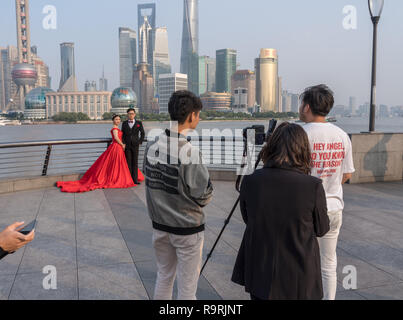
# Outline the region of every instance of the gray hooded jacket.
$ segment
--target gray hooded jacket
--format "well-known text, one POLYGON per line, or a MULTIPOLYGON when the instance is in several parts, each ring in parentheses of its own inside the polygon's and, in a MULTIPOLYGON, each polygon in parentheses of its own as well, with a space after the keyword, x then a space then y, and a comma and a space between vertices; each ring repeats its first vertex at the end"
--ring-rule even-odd
POLYGON ((188 235, 200 232, 204 230, 205 217, 202 208, 211 201, 213 189, 207 168, 203 162, 201 152, 187 141, 186 137, 177 133, 167 130, 153 142, 148 143, 146 148, 143 169, 146 180, 146 195, 148 211, 153 224, 153 228, 159 230, 179 235, 188 235))

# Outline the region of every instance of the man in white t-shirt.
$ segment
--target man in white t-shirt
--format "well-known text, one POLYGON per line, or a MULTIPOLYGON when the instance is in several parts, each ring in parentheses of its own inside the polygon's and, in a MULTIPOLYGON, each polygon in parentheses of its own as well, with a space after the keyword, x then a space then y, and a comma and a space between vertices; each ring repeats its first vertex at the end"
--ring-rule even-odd
POLYGON ((331 110, 334 104, 333 92, 326 85, 320 85, 307 88, 301 96, 301 105, 299 111, 300 119, 306 123, 303 127, 307 133, 310 142, 311 152, 311 174, 316 177, 322 179, 324 188, 326 193, 328 214, 330 222, 330 231, 323 237, 318 239, 320 249, 323 287, 325 300, 334 300, 336 295, 337 283, 337 259, 336 250, 338 237, 342 223, 342 213, 344 206, 342 185, 348 181, 355 170, 353 162, 351 141, 348 135, 340 128, 326 121, 326 117, 331 110))

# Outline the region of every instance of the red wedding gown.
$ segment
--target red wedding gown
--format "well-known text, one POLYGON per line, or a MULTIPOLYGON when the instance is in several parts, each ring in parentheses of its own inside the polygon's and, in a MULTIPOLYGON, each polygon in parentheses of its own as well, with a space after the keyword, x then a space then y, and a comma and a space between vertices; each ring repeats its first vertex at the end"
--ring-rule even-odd
MULTIPOLYGON (((135 186, 129 170, 123 148, 117 143, 113 135, 113 130, 118 130, 119 139, 122 140, 123 132, 117 128, 111 130, 113 142, 88 170, 79 181, 61 181, 57 182, 57 187, 60 187, 62 192, 75 193, 85 192, 97 189, 118 188, 129 188, 135 186)), ((139 169, 138 174, 138 179, 140 182, 144 180, 144 176, 139 169)))

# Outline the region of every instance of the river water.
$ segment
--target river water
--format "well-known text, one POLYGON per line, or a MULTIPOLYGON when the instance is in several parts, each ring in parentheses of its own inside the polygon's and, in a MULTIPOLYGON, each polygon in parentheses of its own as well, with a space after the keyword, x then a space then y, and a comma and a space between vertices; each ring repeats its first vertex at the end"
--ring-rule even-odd
MULTIPOLYGON (((4 126, 0 127, 0 143, 10 143, 26 141, 56 140, 67 139, 105 138, 110 136, 110 131, 113 124, 96 123, 92 124, 68 124, 46 125, 32 125, 10 126, 4 126)), ((242 129, 250 126, 254 124, 262 124, 267 126, 268 120, 260 121, 203 121, 199 123, 198 130, 200 134, 206 129, 217 129, 221 131, 228 129, 235 133, 235 129, 242 129)), ((368 119, 358 118, 339 118, 335 124, 348 133, 356 133, 368 131, 368 119)), ((403 118, 386 118, 376 120, 376 131, 385 132, 403 133, 403 118)), ((146 133, 156 128, 163 129, 170 125, 166 122, 144 122, 146 133)))

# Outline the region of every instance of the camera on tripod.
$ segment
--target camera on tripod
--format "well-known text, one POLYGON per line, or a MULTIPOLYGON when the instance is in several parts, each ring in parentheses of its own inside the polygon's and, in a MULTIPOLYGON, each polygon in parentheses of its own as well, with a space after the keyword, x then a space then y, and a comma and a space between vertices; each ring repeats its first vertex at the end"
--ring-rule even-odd
MULTIPOLYGON (((248 141, 248 130, 254 130, 254 143, 256 145, 264 145, 268 140, 273 133, 275 129, 277 124, 277 120, 272 119, 269 123, 267 133, 265 133, 265 125, 254 125, 250 127, 243 129, 243 133, 244 151, 243 156, 245 157, 247 152, 248 144, 249 143, 253 142, 253 141, 248 141)), ((202 273, 210 258, 217 244, 230 220, 240 200, 239 196, 235 203, 228 217, 225 221, 224 225, 215 242, 210 252, 208 253, 207 258, 201 270, 200 274, 202 273)), ((240 193, 240 188, 242 177, 242 175, 238 175, 236 182, 236 190, 240 193)), ((254 168, 255 169, 257 168, 261 160, 261 151, 257 158, 254 168)), ((241 168, 244 168, 246 164, 244 162, 241 166, 241 168)), ((250 162, 250 156, 249 159, 250 162)))
MULTIPOLYGON (((265 125, 254 125, 247 127, 243 129, 243 142, 244 146, 243 151, 243 159, 245 159, 241 165, 241 169, 248 168, 252 168, 252 159, 248 151, 249 147, 247 146, 252 146, 252 148, 258 146, 263 146, 268 140, 274 131, 277 124, 277 120, 271 119, 269 123, 267 132, 265 132, 265 125), (254 136, 250 135, 251 131, 253 132, 254 136)), ((238 175, 236 183, 236 190, 240 192, 240 185, 243 174, 238 175)), ((255 164, 254 169, 256 169, 261 160, 261 151, 260 151, 255 164)))
POLYGON ((263 125, 252 125, 254 126, 244 128, 243 131, 243 140, 245 143, 248 139, 248 130, 254 130, 255 137, 254 142, 255 145, 262 145, 265 143, 266 139, 265 126, 263 125))

